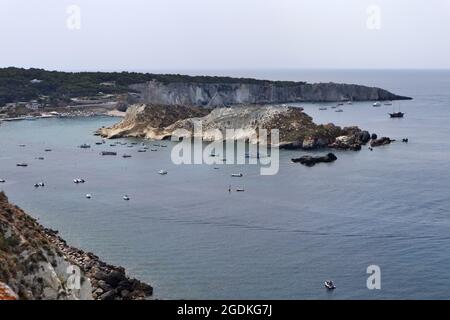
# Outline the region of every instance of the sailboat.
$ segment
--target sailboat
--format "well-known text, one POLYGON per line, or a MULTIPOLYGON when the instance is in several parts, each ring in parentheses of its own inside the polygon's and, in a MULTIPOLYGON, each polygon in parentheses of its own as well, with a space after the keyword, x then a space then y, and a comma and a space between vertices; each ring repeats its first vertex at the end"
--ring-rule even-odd
POLYGON ((400 111, 400 107, 398 112, 395 112, 395 107, 393 107, 393 111, 394 112, 390 113, 389 112, 390 118, 403 118, 405 114, 404 113, 400 111))

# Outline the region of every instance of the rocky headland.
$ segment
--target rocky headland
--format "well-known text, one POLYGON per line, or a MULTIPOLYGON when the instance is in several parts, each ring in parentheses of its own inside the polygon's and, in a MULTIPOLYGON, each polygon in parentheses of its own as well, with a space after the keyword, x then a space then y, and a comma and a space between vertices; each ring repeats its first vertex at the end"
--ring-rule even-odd
POLYGON ((193 135, 198 135, 194 130, 194 125, 200 122, 202 126, 201 136, 206 142, 214 139, 212 132, 217 129, 225 135, 226 129, 236 129, 234 135, 224 137, 228 139, 244 139, 251 143, 257 143, 254 132, 260 129, 267 129, 269 143, 271 130, 279 129, 279 147, 283 148, 311 150, 328 147, 337 149, 358 150, 370 140, 371 136, 368 132, 355 127, 340 127, 333 124, 315 124, 310 116, 304 113, 302 108, 285 106, 265 105, 254 105, 229 108, 215 108, 209 111, 203 108, 139 104, 130 107, 125 116, 120 122, 109 128, 100 128, 97 133, 106 138, 136 137, 159 140, 168 140, 181 129, 186 131, 193 135))
POLYGON ((131 89, 137 92, 137 102, 144 103, 168 105, 185 105, 218 107, 247 104, 268 104, 302 102, 362 101, 402 100, 411 98, 394 94, 384 89, 353 84, 323 83, 289 82, 266 81, 262 80, 247 81, 232 78, 225 82, 216 81, 208 82, 195 81, 191 82, 163 82, 156 80, 130 85, 131 89))
POLYGON ((150 298, 153 292, 152 287, 138 280, 128 277, 122 267, 112 266, 102 261, 94 254, 70 246, 59 236, 57 231, 44 228, 33 218, 16 206, 10 204, 5 194, 1 191, 0 196, 0 297, 5 299, 50 300, 58 299, 65 300, 140 300, 150 298), (79 286, 72 282, 74 276, 79 276, 79 286), (80 274, 76 274, 76 267, 80 270, 80 274))

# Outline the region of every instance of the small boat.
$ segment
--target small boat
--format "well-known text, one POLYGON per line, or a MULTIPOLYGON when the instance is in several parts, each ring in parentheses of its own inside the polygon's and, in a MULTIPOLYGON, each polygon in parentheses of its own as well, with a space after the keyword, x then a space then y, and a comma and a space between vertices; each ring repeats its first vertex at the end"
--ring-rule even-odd
POLYGON ((381 103, 377 101, 378 102, 373 103, 373 107, 380 107, 381 105, 381 103))
POLYGON ((44 160, 44 157, 37 157, 34 159, 39 160, 44 160))
POLYGON ((155 152, 159 150, 157 149, 154 148, 150 149, 150 151, 155 152))
POLYGON ((45 185, 45 183, 43 182, 39 182, 41 183, 35 183, 34 186, 36 188, 40 187, 44 187, 45 185))
POLYGON ((340 106, 345 105, 343 104, 345 103, 341 102, 336 105, 340 106))
POLYGON ((92 197, 92 195, 90 194, 86 194, 86 198, 89 199, 93 198, 92 197))
POLYGON ((239 192, 243 192, 246 191, 242 188, 237 188, 236 191, 239 192))
POLYGON ((19 147, 26 147, 26 145, 24 144, 20 144, 19 147))
POLYGON ((143 153, 143 152, 147 152, 147 150, 145 149, 139 149, 138 152, 143 153))
POLYGON ((393 118, 402 118, 404 117, 404 113, 400 112, 396 112, 392 113, 389 113, 390 117, 393 118))
POLYGON ((126 158, 131 158, 132 156, 128 154, 123 154, 123 156, 121 157, 126 158))
POLYGON ((100 154, 103 156, 116 156, 117 154, 117 152, 106 151, 102 151, 100 154))
POLYGON ((341 109, 336 109, 335 112, 343 112, 343 110, 341 109))
POLYGON ((331 106, 332 109, 336 109, 337 107, 338 106, 335 105, 331 106))
POLYGON ((241 173, 235 173, 230 175, 232 176, 230 177, 243 177, 243 174, 241 173))
POLYGON ((102 142, 97 142, 94 144, 98 145, 102 145, 104 143, 102 142))
POLYGON ((77 178, 72 181, 76 184, 82 183, 85 183, 85 180, 83 179, 77 178))
POLYGON ((167 175, 168 173, 168 172, 164 170, 160 170, 158 173, 158 174, 163 175, 167 175))
POLYGON ((334 281, 328 280, 324 282, 324 286, 329 290, 333 290, 337 288, 336 287, 333 282, 334 281))
POLYGON ((327 107, 319 107, 318 111, 319 110, 322 111, 327 110, 327 107))
POLYGON ((4 179, 0 179, 0 183, 5 183, 7 181, 4 179))
POLYGON ((215 170, 219 170, 221 168, 217 167, 212 168, 215 170))
POLYGON ((159 144, 153 144, 153 146, 159 147, 161 145, 159 144))
POLYGON ((392 104, 392 102, 390 101, 388 101, 383 104, 386 105, 391 106, 392 104))
POLYGON ((26 163, 17 163, 16 166, 21 167, 26 167, 29 165, 26 163))
POLYGON ((348 105, 352 105, 352 101, 347 101, 347 103, 348 105))
POLYGON ((168 146, 166 145, 161 145, 162 148, 166 148, 168 146))
POLYGON ((124 195, 123 198, 123 200, 127 201, 131 200, 130 199, 128 195, 124 195))
POLYGON ((51 152, 53 150, 51 149, 46 149, 43 151, 47 152, 51 152))
POLYGON ((90 148, 92 147, 88 144, 83 144, 79 146, 79 148, 86 149, 90 148))

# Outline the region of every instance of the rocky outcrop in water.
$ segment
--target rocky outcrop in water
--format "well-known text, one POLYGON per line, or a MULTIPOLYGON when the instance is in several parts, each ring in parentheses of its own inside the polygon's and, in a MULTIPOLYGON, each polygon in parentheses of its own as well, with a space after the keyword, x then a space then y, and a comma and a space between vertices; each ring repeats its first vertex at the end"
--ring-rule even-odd
POLYGON ((339 101, 398 100, 411 98, 397 95, 383 89, 352 84, 324 83, 287 82, 255 81, 255 83, 241 82, 237 78, 235 82, 217 83, 187 82, 173 82, 165 83, 154 80, 144 83, 134 84, 129 87, 139 93, 136 102, 166 105, 179 105, 202 106, 218 107, 243 104, 267 104, 297 102, 309 102, 320 101, 324 102, 339 101))
POLYGON ((106 264, 93 254, 70 246, 52 230, 44 228, 34 219, 17 207, 9 203, 7 198, 1 191, 0 196, 0 295, 30 300, 51 300, 55 299, 66 300, 88 300, 97 299, 102 300, 145 299, 152 295, 152 287, 135 279, 127 277, 123 268, 106 264), (79 278, 79 287, 76 283, 74 276, 79 278))
POLYGON ((172 135, 182 129, 192 135, 198 135, 194 131, 194 127, 201 123, 202 129, 201 133, 203 140, 209 141, 214 140, 214 130, 218 130, 223 134, 224 138, 236 140, 240 139, 247 140, 251 143, 257 143, 257 137, 253 134, 260 129, 266 129, 268 134, 268 141, 270 141, 270 134, 273 129, 279 129, 279 146, 284 148, 309 150, 327 147, 350 150, 356 150, 369 141, 370 134, 356 127, 340 127, 333 124, 318 125, 313 122, 311 117, 304 113, 302 108, 283 106, 264 105, 258 106, 253 105, 228 108, 215 108, 206 115, 198 117, 190 117, 193 113, 202 115, 202 108, 189 108, 174 106, 136 105, 129 108, 124 119, 112 127, 99 129, 98 133, 107 138, 132 137, 139 137, 159 140, 172 138, 172 135), (225 135, 227 129, 235 129, 233 136, 225 135))
POLYGON ((376 147, 389 144, 395 140, 390 139, 389 137, 383 137, 381 138, 372 140, 370 144, 371 147, 376 147))
POLYGON ((314 166, 318 163, 329 163, 333 162, 337 160, 337 157, 332 153, 328 153, 327 155, 323 156, 316 156, 306 155, 299 158, 293 158, 291 161, 294 163, 300 163, 306 166, 310 167, 314 166))

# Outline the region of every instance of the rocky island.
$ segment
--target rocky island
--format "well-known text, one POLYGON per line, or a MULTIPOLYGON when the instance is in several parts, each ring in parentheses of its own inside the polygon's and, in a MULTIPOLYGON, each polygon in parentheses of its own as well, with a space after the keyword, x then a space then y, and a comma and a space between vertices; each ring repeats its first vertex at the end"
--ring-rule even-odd
POLYGON ((337 149, 358 150, 370 140, 371 134, 356 127, 340 127, 331 123, 322 125, 315 124, 310 116, 304 113, 302 108, 286 106, 264 105, 237 106, 232 108, 215 108, 211 110, 191 107, 139 104, 130 107, 122 120, 114 126, 107 128, 100 128, 97 133, 106 138, 135 137, 159 140, 168 140, 172 138, 173 133, 180 129, 187 130, 193 134, 194 123, 200 121, 203 128, 202 132, 204 141, 212 139, 208 132, 212 129, 217 129, 224 133, 226 129, 239 129, 234 137, 227 137, 227 139, 248 139, 250 143, 255 143, 253 133, 258 129, 267 129, 269 136, 272 129, 279 129, 280 139, 279 147, 283 148, 308 150, 328 147, 337 149))
POLYGON ((102 261, 94 254, 70 246, 59 236, 57 231, 44 228, 33 218, 17 207, 9 203, 4 193, 0 191, 0 299, 16 299, 37 300, 48 299, 73 300, 77 299, 88 300, 138 300, 150 298, 153 291, 152 287, 138 280, 128 277, 123 268, 110 265, 102 261), (78 277, 79 287, 70 281, 78 277), (79 274, 75 271, 79 270, 79 274))

